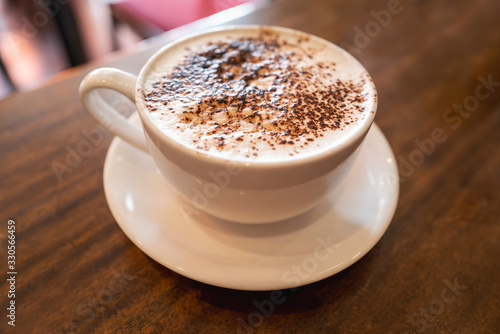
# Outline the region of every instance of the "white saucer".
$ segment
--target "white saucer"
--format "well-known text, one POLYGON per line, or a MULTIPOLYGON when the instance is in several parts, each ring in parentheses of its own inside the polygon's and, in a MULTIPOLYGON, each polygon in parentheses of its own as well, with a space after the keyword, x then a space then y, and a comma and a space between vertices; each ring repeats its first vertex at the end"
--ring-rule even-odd
MULTIPOLYGON (((111 212, 126 235, 144 252, 158 262, 175 272, 198 281, 221 287, 244 290, 272 290, 290 288, 318 281, 337 273, 356 262, 370 250, 384 234, 393 216, 397 204, 399 188, 397 166, 391 149, 379 127, 373 125, 362 147, 354 166, 336 193, 327 198, 313 210, 284 222, 261 225, 245 225, 220 220, 199 212, 191 211, 190 206, 179 199, 168 183, 159 173, 151 157, 118 138, 114 139, 107 154, 104 169, 104 189, 111 212)), ((139 124, 138 116, 134 114, 129 121, 139 124)))

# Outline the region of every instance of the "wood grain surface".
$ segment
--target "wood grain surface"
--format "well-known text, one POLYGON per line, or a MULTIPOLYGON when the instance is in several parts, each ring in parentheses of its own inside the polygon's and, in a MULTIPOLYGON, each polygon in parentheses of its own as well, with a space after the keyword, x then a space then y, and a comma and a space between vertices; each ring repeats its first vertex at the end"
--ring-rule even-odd
POLYGON ((206 28, 214 22, 207 22, 173 32, 142 44, 138 48, 68 72, 40 89, 14 95, 0 102, 0 254, 2 277, 0 284, 0 333, 425 333, 500 333, 500 59, 500 2, 495 0, 461 1, 388 0, 380 1, 316 0, 275 2, 231 22, 269 24, 295 28, 323 37, 348 49, 372 74, 379 93, 379 108, 376 120, 393 148, 400 170, 400 198, 395 216, 385 235, 369 253, 351 267, 325 280, 284 293, 286 300, 266 313, 255 306, 271 298, 271 291, 249 292, 224 289, 197 282, 170 271, 144 254, 125 236, 111 215, 104 196, 102 175, 104 160, 112 136, 104 133, 79 159, 71 154, 97 126, 80 105, 77 91, 80 81, 92 68, 111 66, 137 73, 148 57, 169 40, 190 30, 206 28), (7 271, 8 219, 16 222, 16 327, 8 325, 9 287, 7 271), (59 163, 70 168, 58 178, 53 169, 59 163))

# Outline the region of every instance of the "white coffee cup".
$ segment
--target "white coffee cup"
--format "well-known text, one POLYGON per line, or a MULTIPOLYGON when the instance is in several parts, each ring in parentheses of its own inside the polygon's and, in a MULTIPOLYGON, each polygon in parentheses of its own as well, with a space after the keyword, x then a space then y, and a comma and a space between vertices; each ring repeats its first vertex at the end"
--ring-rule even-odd
MULTIPOLYGON (((163 175, 182 197, 196 209, 204 211, 216 217, 234 222, 258 224, 280 221, 300 214, 315 207, 329 192, 333 191, 355 161, 357 150, 371 127, 376 111, 376 92, 372 80, 368 83, 374 100, 360 126, 340 143, 325 151, 284 161, 243 161, 235 159, 225 159, 197 151, 176 141, 160 130, 148 116, 143 98, 140 93, 147 77, 165 55, 174 50, 196 44, 200 38, 214 37, 237 31, 251 33, 264 28, 261 26, 229 26, 186 37, 168 44, 149 59, 142 69, 138 77, 117 69, 103 68, 92 71, 83 80, 80 89, 80 97, 85 108, 98 122, 107 127, 115 134, 134 146, 152 155, 157 166, 163 175), (124 95, 136 104, 142 124, 142 130, 130 124, 122 115, 103 100, 96 90, 102 88, 112 89, 124 95)), ((350 54, 327 41, 303 32, 279 27, 264 27, 282 35, 314 39, 349 60, 352 65, 367 72, 350 54)))

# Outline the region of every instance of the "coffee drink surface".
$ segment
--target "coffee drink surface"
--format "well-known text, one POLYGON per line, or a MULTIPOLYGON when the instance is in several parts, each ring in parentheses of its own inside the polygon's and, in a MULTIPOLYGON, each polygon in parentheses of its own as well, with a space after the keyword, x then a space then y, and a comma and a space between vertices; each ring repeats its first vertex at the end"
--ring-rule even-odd
POLYGON ((204 36, 187 44, 181 43, 162 58, 148 76, 141 94, 148 115, 158 128, 168 136, 181 144, 207 154, 227 159, 246 161, 281 161, 314 155, 341 144, 348 139, 351 133, 361 126, 373 109, 376 97, 370 78, 362 66, 344 51, 331 44, 305 34, 284 34, 263 28, 257 31, 222 32, 218 35, 204 36))

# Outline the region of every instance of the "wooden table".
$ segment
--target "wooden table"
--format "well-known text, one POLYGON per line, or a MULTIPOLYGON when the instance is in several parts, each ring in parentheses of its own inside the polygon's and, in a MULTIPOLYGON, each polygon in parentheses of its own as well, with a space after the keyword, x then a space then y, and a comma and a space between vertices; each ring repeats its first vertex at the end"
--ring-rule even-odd
POLYGON ((399 203, 392 223, 378 244, 362 259, 339 274, 293 291, 285 291, 286 301, 274 307, 272 314, 256 316, 257 304, 270 299, 270 291, 250 292, 224 289, 197 282, 170 271, 141 252, 119 228, 109 210, 104 196, 102 175, 104 160, 112 136, 107 134, 91 148, 88 156, 68 158, 89 131, 98 127, 82 108, 77 94, 80 81, 91 69, 105 65, 137 73, 146 59, 167 41, 185 33, 213 25, 214 21, 206 21, 170 33, 140 45, 135 49, 68 72, 36 91, 16 94, 0 102, 0 184, 1 240, 0 333, 368 333, 499 333, 500 327, 500 123, 500 2, 491 0, 465 1, 443 1, 391 0, 364 2, 315 0, 299 1, 289 0, 270 4, 230 22, 272 24, 300 29, 335 42, 352 52, 374 77, 380 99, 376 121, 387 137, 398 161, 401 178, 399 203), (15 221, 16 254, 15 299, 8 297, 10 286, 7 264, 9 220, 15 221), (15 300, 16 328, 7 325, 10 300, 15 300), (69 161, 72 167, 59 178, 53 170, 54 163, 65 164, 69 161))

